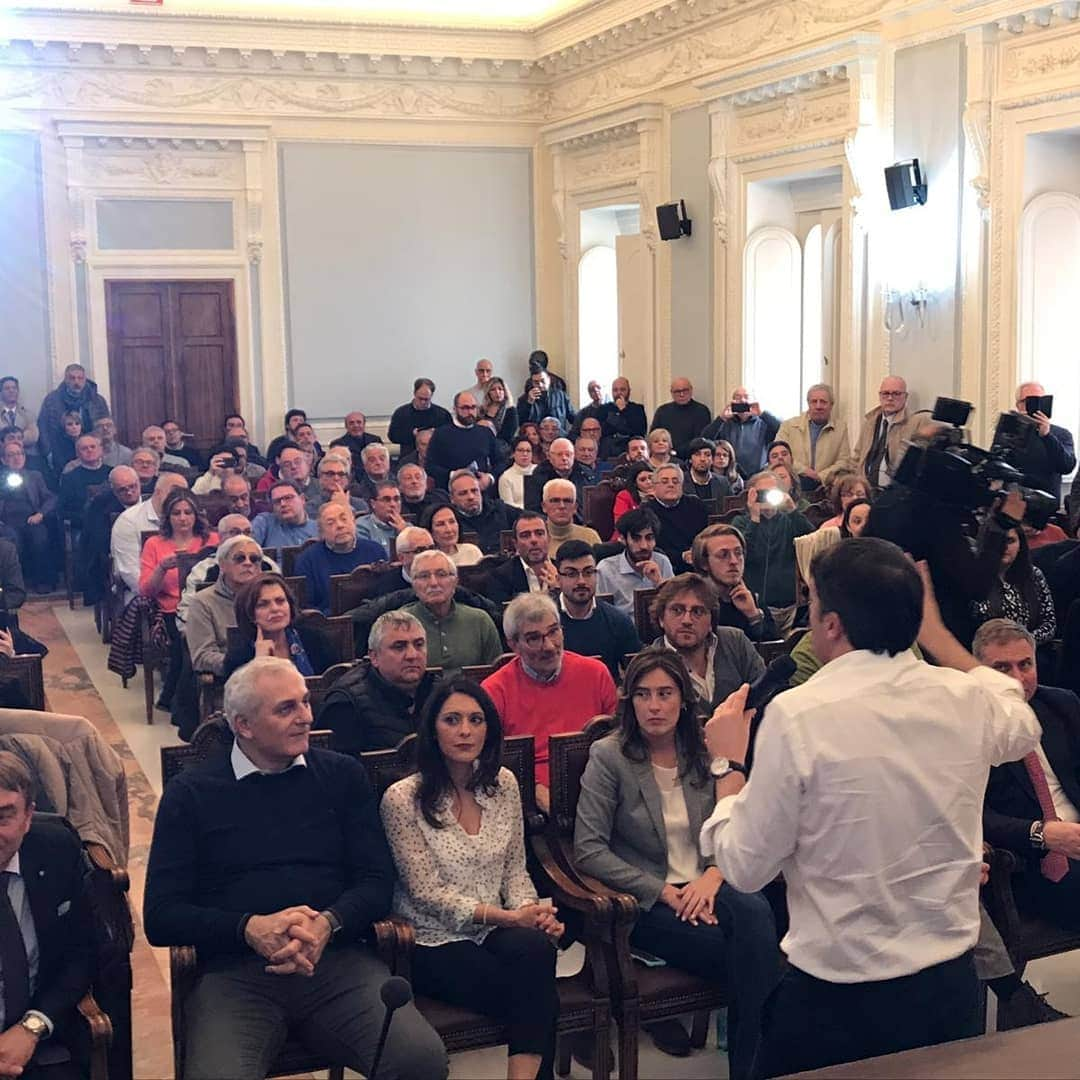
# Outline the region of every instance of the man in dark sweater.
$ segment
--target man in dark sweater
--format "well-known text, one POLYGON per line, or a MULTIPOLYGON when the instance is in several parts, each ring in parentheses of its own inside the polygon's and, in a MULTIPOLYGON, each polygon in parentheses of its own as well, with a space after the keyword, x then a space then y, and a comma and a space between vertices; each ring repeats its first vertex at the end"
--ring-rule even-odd
MULTIPOLYGON (((1060 502, 1062 476, 1071 473, 1076 466, 1076 459, 1073 436, 1067 429, 1053 423, 1041 412, 1037 411, 1029 416, 1036 428, 1024 449, 1010 452, 1007 457, 1008 462, 1024 473, 1025 483, 1054 495, 1060 502)), ((1025 383, 1018 388, 1016 396, 1016 412, 1027 416, 1027 398, 1045 396, 1043 385, 1036 383, 1025 383)))
POLYGON ((626 451, 629 440, 635 436, 644 436, 647 431, 647 416, 643 405, 631 401, 631 385, 625 377, 619 376, 611 384, 612 401, 604 406, 600 418, 602 424, 604 443, 602 450, 605 457, 612 458, 626 451))
POLYGON ((482 495, 480 481, 476 475, 467 470, 455 475, 449 486, 451 504, 457 511, 461 532, 475 532, 479 537, 479 545, 484 554, 497 553, 500 549, 500 533, 512 529, 519 511, 496 498, 485 500, 482 495))
POLYGON ((104 487, 108 481, 109 470, 103 463, 103 453, 100 440, 94 435, 83 435, 76 440, 77 465, 63 474, 60 482, 59 507, 61 516, 70 520, 75 528, 81 528, 84 512, 90 497, 89 489, 93 487, 104 487))
POLYGON ((417 718, 439 677, 438 672, 427 672, 427 642, 424 627, 414 615, 400 610, 383 613, 373 624, 369 637, 369 662, 357 664, 336 682, 319 711, 318 726, 332 732, 334 749, 351 754, 394 748, 406 737, 416 732, 417 718))
MULTIPOLYGON (((148 939, 157 946, 194 945, 198 951, 197 979, 186 1004, 185 1080, 262 1080, 291 1028, 321 1058, 370 1075, 384 1011, 378 993, 389 972, 365 944, 373 923, 389 914, 395 873, 365 768, 350 757, 308 748, 312 718, 305 681, 288 659, 260 656, 235 672, 225 687, 225 714, 236 738, 230 753, 185 771, 168 784, 159 807, 149 861, 143 920, 148 939)), ((433 1080, 447 1076, 447 1056, 439 1038, 411 1003, 395 1012, 379 1073, 383 1080, 433 1080)))
POLYGON ((693 399, 693 388, 691 382, 683 377, 675 377, 671 384, 672 401, 662 405, 656 410, 650 430, 662 427, 670 432, 675 453, 681 460, 686 460, 688 445, 692 439, 699 437, 712 419, 709 408, 693 399))
POLYGON ((475 470, 484 490, 491 486, 498 456, 496 437, 491 428, 477 425, 478 413, 477 402, 471 393, 463 391, 454 396, 454 423, 437 428, 428 447, 426 467, 438 487, 447 488, 451 472, 465 467, 475 470))
POLYGON ((381 443, 381 438, 377 436, 366 432, 366 417, 362 412, 356 411, 346 415, 345 419, 346 433, 331 441, 330 447, 343 446, 350 450, 354 473, 358 477, 362 472, 361 454, 364 448, 372 443, 381 443))
POLYGON ((584 656, 598 656, 607 667, 617 684, 620 679, 619 666, 624 657, 641 650, 641 643, 633 623, 610 603, 596 598, 597 580, 596 560, 591 547, 582 540, 569 540, 560 545, 554 560, 558 575, 560 620, 563 630, 563 642, 566 649, 584 656))
POLYGON ((649 505, 660 524, 657 546, 668 558, 676 573, 690 568, 689 556, 694 538, 708 524, 708 511, 702 500, 693 495, 684 494, 684 475, 680 465, 670 464, 657 469, 654 475, 653 501, 649 505))
POLYGON ((402 455, 415 451, 416 442, 415 437, 417 431, 438 428, 453 422, 449 412, 442 407, 431 403, 436 385, 431 379, 420 377, 414 381, 413 397, 410 401, 398 407, 392 415, 388 431, 390 442, 399 444, 402 455))
POLYGON ((318 515, 319 534, 322 542, 304 549, 297 558, 294 570, 295 575, 305 577, 308 583, 308 605, 330 615, 331 603, 330 579, 332 575, 351 573, 357 566, 385 562, 386 555, 381 545, 371 540, 357 537, 356 521, 351 510, 340 503, 328 502, 320 507, 318 515))

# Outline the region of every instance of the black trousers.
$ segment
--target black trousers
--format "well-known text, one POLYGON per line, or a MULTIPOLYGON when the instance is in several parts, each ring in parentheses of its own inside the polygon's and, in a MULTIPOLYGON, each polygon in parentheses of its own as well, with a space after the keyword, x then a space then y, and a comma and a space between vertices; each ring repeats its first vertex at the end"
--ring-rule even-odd
POLYGON ((510 1054, 535 1054, 544 1058, 538 1077, 551 1076, 559 1001, 555 980, 556 950, 541 930, 503 927, 492 930, 481 944, 463 940, 436 946, 417 946, 412 957, 412 980, 416 993, 495 1017, 508 1026, 510 1054))
POLYGON ((1044 918, 1059 926, 1070 929, 1080 928, 1080 860, 1069 859, 1069 872, 1056 884, 1043 876, 1035 863, 1024 874, 1015 879, 1016 900, 1022 911, 1044 918))
POLYGON ((826 982, 791 965, 766 1006, 759 1075, 769 1078, 979 1035, 983 1028, 979 980, 975 971, 973 950, 960 957, 896 979, 848 984, 826 982))

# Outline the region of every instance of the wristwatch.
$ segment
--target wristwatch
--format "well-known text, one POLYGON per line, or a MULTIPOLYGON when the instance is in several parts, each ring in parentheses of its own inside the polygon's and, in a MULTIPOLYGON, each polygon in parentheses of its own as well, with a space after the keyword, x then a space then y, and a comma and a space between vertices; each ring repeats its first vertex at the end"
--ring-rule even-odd
POLYGON ((40 1016, 32 1012, 28 1012, 23 1016, 19 1022, 20 1026, 24 1027, 29 1033, 39 1040, 47 1038, 49 1034, 49 1027, 40 1016))
POLYGON ((342 929, 342 924, 335 912, 330 909, 326 909, 318 913, 327 920, 331 930, 331 938, 335 938, 342 929))
POLYGON ((1030 842, 1033 848, 1040 851, 1046 851, 1047 849, 1044 837, 1044 832, 1045 822, 1041 820, 1036 820, 1030 825, 1029 836, 1030 842))
POLYGON ((714 778, 721 779, 732 772, 736 772, 745 777, 749 774, 744 764, 727 759, 723 757, 712 758, 710 765, 710 772, 714 778))

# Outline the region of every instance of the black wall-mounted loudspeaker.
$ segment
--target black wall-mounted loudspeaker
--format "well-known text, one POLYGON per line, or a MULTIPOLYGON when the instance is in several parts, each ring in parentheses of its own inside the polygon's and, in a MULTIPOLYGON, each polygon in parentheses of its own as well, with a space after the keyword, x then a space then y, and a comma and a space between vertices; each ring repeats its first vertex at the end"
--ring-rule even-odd
POLYGON ((916 205, 923 205, 927 202, 928 187, 917 157, 909 161, 897 163, 884 169, 887 191, 891 209, 896 210, 916 205))
POLYGON ((690 236, 692 231, 692 221, 687 217, 685 203, 682 199, 677 204, 673 203, 661 205, 656 208, 658 226, 661 239, 667 241, 678 239, 683 235, 690 236))

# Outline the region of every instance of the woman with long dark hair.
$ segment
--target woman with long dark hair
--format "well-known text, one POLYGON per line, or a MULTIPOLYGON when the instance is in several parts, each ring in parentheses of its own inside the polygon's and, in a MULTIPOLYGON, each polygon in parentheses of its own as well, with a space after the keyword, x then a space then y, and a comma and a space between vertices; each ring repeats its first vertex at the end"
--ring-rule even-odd
POLYGON ((730 442, 723 440, 718 440, 714 451, 713 472, 728 482, 731 496, 740 495, 745 487, 745 482, 738 470, 735 452, 730 442))
MULTIPOLYGON (((616 731, 593 743, 581 783, 574 837, 576 867, 613 889, 634 895, 641 909, 630 943, 704 979, 726 981, 735 999, 729 1024, 731 1077, 749 1077, 760 1028, 759 1012, 779 973, 774 920, 768 901, 760 894, 739 894, 725 884, 713 861, 701 857, 697 836, 715 807, 715 787, 689 672, 675 651, 652 646, 638 653, 627 669, 615 715, 616 731)), ((677 1054, 690 1048, 685 1030, 672 1020, 652 1031, 661 1048, 677 1054)))
POLYGON ((638 507, 652 495, 653 468, 648 461, 633 462, 627 469, 625 487, 618 491, 615 497, 613 508, 613 520, 617 521, 623 514, 638 507))
POLYGON ((1008 531, 997 578, 985 600, 973 604, 975 626, 994 618, 1011 619, 1029 630, 1039 645, 1053 640, 1056 632, 1056 617, 1052 596, 1042 571, 1033 564, 1023 530, 1014 528, 1008 531))
POLYGON ((555 980, 555 945, 564 931, 553 906, 540 904, 526 869, 520 792, 514 774, 502 766, 502 723, 493 701, 477 682, 461 677, 440 682, 424 707, 417 731, 417 772, 387 789, 380 810, 398 872, 393 911, 413 923, 417 945, 412 958, 412 983, 418 993, 497 1017, 509 1030, 508 1079, 551 1078, 558 1002, 555 980))

